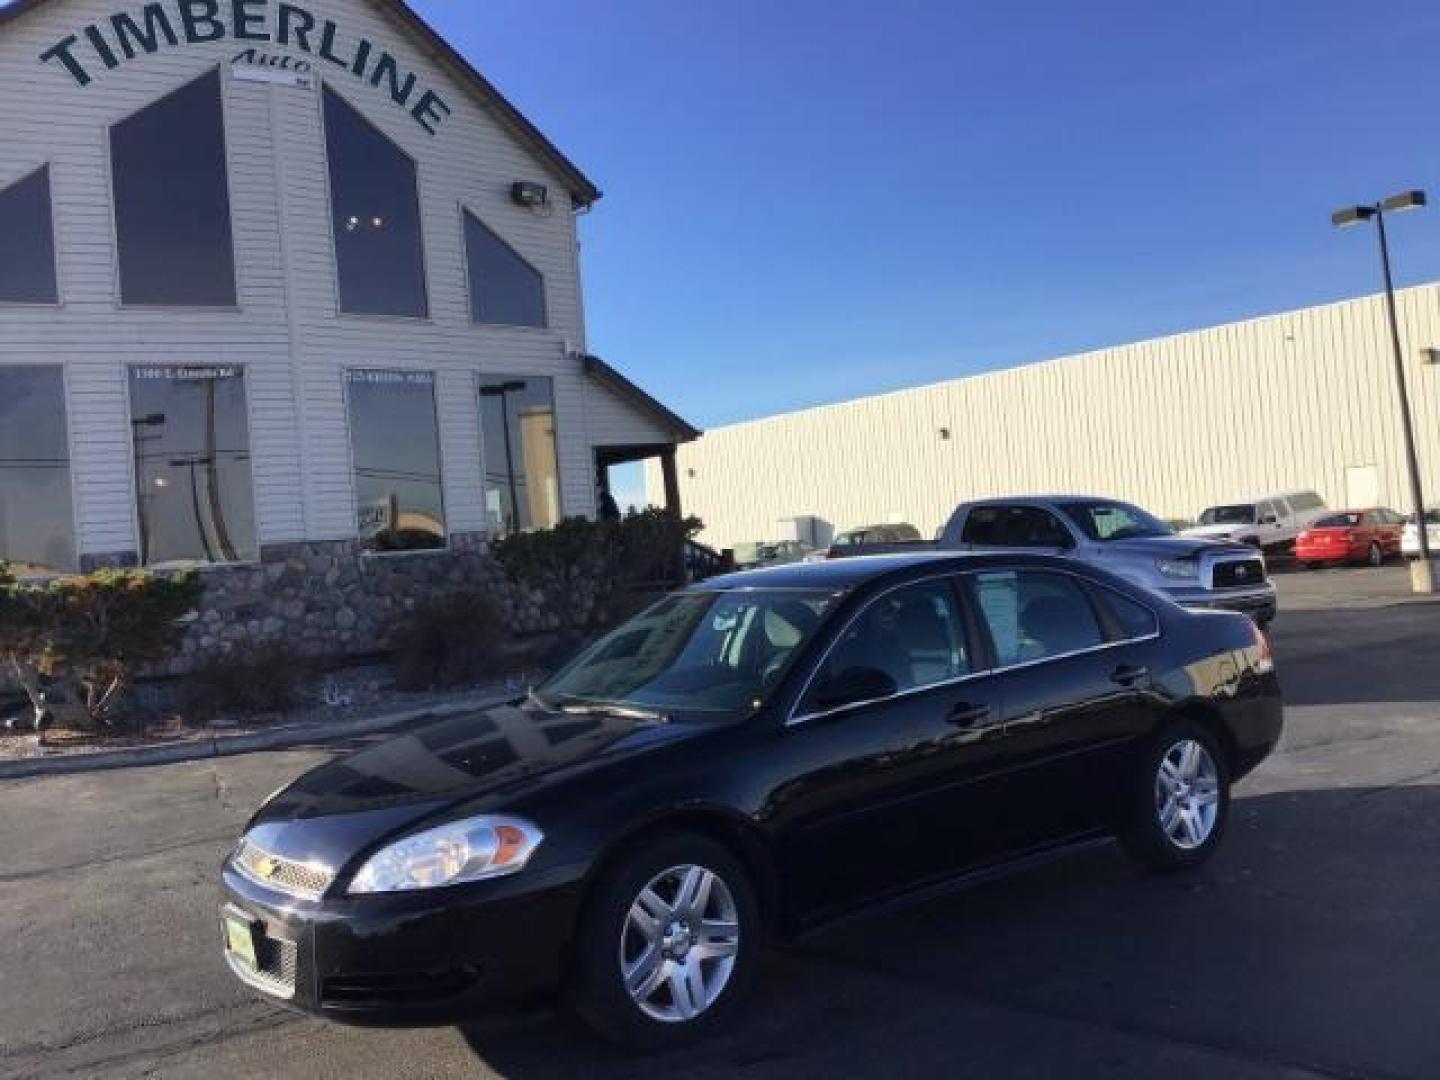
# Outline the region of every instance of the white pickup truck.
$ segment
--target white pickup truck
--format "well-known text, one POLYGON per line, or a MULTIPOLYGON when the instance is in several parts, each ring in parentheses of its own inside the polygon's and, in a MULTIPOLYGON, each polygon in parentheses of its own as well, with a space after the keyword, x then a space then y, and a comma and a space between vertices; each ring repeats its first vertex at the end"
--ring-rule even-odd
POLYGON ((1259 497, 1245 502, 1207 507, 1201 514, 1196 525, 1182 531, 1183 536, 1229 541, 1247 544, 1270 554, 1290 554, 1298 535, 1329 511, 1319 495, 1312 491, 1287 491, 1259 497))

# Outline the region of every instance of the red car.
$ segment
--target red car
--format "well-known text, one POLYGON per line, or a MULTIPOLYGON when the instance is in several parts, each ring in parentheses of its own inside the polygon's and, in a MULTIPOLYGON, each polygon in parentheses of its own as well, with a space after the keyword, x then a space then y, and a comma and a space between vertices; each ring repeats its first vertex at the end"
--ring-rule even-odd
POLYGON ((1348 510, 1331 513, 1318 519, 1298 536, 1294 552, 1298 561, 1307 566, 1329 563, 1345 563, 1364 562, 1377 567, 1388 557, 1399 554, 1404 517, 1396 512, 1385 508, 1372 508, 1361 510, 1348 510))

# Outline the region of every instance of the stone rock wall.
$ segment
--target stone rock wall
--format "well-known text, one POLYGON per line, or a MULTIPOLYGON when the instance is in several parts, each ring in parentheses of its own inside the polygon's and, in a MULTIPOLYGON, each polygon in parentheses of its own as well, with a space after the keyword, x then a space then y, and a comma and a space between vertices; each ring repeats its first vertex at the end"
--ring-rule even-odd
MULTIPOLYGON (((206 589, 200 607, 188 627, 179 654, 157 674, 180 675, 214 661, 278 643, 302 657, 335 659, 395 649, 414 610, 429 601, 472 592, 486 592, 497 602, 512 633, 525 636, 554 630, 559 621, 542 596, 514 586, 490 554, 483 534, 453 535, 448 550, 376 554, 362 553, 356 541, 313 542, 266 547, 259 564, 202 569, 206 589)), ((583 607, 588 603, 583 587, 568 601, 583 607)))

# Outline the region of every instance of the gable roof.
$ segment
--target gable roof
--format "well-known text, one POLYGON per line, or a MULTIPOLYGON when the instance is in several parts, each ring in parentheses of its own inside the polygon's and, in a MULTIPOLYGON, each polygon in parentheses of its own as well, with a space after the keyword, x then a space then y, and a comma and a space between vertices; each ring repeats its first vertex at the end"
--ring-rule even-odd
MULTIPOLYGON (((599 188, 571 161, 491 83, 403 0, 370 0, 377 6, 387 10, 395 19, 412 32, 444 62, 456 70, 462 84, 472 92, 486 110, 538 158, 550 166, 565 181, 574 207, 589 207, 602 196, 599 188)), ((0 27, 51 0, 13 0, 8 4, 0 3, 0 27)))
POLYGON ((665 406, 612 366, 595 355, 583 355, 582 360, 582 369, 586 375, 627 401, 640 412, 655 421, 660 427, 669 431, 678 442, 688 442, 698 438, 703 433, 665 406))

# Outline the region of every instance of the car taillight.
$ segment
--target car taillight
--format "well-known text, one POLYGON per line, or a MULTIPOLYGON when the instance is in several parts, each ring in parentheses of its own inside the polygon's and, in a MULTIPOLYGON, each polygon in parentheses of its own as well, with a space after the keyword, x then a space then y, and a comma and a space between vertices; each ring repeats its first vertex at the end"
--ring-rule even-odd
POLYGON ((1254 665, 1255 670, 1262 674, 1272 672, 1274 668, 1273 654, 1270 642, 1264 631, 1257 622, 1254 626, 1254 642, 1256 657, 1254 665))

